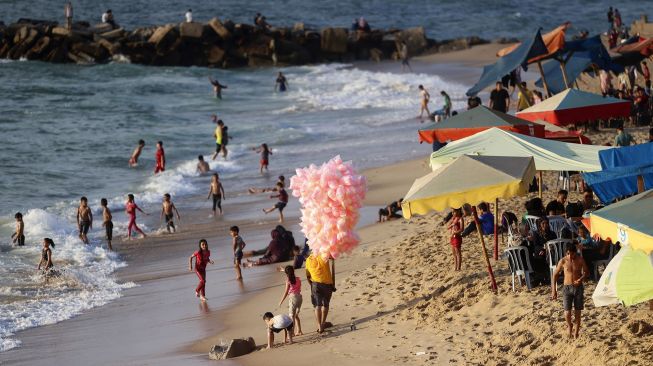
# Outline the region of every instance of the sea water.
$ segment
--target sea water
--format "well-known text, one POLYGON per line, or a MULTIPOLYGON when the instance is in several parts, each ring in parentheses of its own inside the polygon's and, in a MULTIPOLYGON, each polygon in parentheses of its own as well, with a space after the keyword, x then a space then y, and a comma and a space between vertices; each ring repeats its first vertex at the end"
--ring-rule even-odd
MULTIPOLYGON (((0 60, 0 194, 0 352, 20 345, 15 333, 26 328, 55 323, 117 298, 131 283, 118 283, 113 271, 128 264, 105 248, 98 200, 105 196, 114 212, 115 237, 124 236, 127 220, 122 212, 126 193, 135 193, 137 202, 147 211, 158 211, 162 194, 171 193, 176 201, 207 192, 208 178, 198 176, 195 166, 198 153, 209 159, 215 147, 210 114, 217 113, 229 127, 229 160, 210 161, 211 168, 219 172, 229 195, 244 193, 247 187, 270 184, 276 174, 290 175, 295 168, 325 161, 337 154, 363 168, 426 155, 431 147, 417 145, 418 84, 424 84, 433 94, 432 109, 441 107, 440 89, 450 92, 455 110, 464 108, 466 86, 454 81, 446 70, 424 73, 401 73, 398 64, 385 71, 371 71, 343 64, 227 71, 201 68, 151 67, 119 63, 93 66, 59 65, 34 62, 0 60), (83 245, 77 236, 75 217, 77 203, 81 195, 87 196, 96 219, 89 246, 83 245), (43 236, 53 238, 57 245, 53 252, 55 265, 63 274, 47 283, 36 271, 43 236), (258 155, 251 150, 262 143, 271 145, 270 178, 262 179, 258 172, 258 155), (26 247, 12 247, 10 237, 14 227, 14 212, 24 213, 26 247), (167 171, 154 177, 154 144, 162 139, 167 156, 167 171), (129 168, 127 162, 139 138, 147 142, 137 168, 129 168), (214 98, 207 79, 210 75, 228 86, 221 101, 214 98), (274 81, 279 70, 286 74, 291 88, 285 93, 274 93, 274 81)), ((305 1, 229 1, 221 1, 218 7, 208 2, 191 2, 196 20, 207 20, 213 16, 251 22, 251 15, 260 10, 272 23, 290 24, 301 20, 312 26, 347 25, 353 17, 365 15, 374 27, 402 27, 425 25, 430 36, 440 39, 475 34, 488 38, 525 35, 533 23, 550 29, 563 21, 557 14, 575 14, 575 24, 599 32, 604 26, 606 2, 575 2, 489 1, 475 14, 466 10, 480 7, 473 1, 412 2, 356 1, 309 2, 305 1)), ((185 11, 172 1, 116 1, 110 2, 117 21, 129 27, 178 21, 185 11)), ((42 1, 16 1, 0 4, 0 15, 6 23, 21 17, 53 19, 60 15, 64 3, 42 1)), ((77 18, 93 20, 104 10, 105 2, 90 1, 74 5, 77 18)), ((624 21, 633 17, 643 2, 620 2, 624 21)), ((144 227, 150 233, 158 228, 144 227)))

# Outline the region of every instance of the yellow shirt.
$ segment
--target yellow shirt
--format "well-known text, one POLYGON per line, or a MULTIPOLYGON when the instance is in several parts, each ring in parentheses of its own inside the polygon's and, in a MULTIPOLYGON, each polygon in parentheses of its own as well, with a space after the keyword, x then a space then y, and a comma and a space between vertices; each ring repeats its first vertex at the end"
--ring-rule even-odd
POLYGON ((307 278, 309 275, 312 282, 326 284, 333 284, 333 281, 328 260, 326 261, 320 256, 316 256, 312 253, 306 260, 306 266, 307 278))
POLYGON ((216 137, 216 143, 221 145, 222 143, 222 128, 219 126, 217 126, 214 133, 216 137))
POLYGON ((518 110, 520 111, 525 109, 533 105, 533 92, 527 89, 523 89, 525 90, 525 95, 520 91, 518 94, 518 110))

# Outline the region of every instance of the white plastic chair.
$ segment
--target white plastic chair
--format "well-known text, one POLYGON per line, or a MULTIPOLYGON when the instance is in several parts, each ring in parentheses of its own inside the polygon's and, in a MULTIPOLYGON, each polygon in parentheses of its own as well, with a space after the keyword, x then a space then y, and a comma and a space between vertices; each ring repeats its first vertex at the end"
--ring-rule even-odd
POLYGON ((615 244, 611 243, 610 242, 609 254, 608 258, 603 260, 598 260, 593 263, 594 280, 597 281, 601 278, 600 277, 598 271, 598 270, 600 266, 607 267, 607 266, 614 256, 614 250, 615 244))
POLYGON ((553 274, 558 263, 565 255, 564 250, 566 244, 573 242, 568 239, 557 239, 555 240, 551 240, 545 243, 545 246, 550 269, 550 273, 552 284, 553 282, 553 274))
POLYGON ((522 281, 522 276, 524 277, 528 290, 532 289, 530 278, 530 274, 534 272, 530 262, 528 248, 524 246, 516 246, 505 249, 504 252, 507 258, 512 276, 512 290, 515 291, 515 277, 517 276, 520 286, 523 286, 522 281))
POLYGON ((555 233, 558 239, 561 239, 562 232, 567 226, 568 228, 568 223, 566 219, 564 217, 560 216, 550 216, 548 217, 549 225, 550 229, 555 233))
POLYGON ((532 231, 536 231, 538 230, 537 223, 540 218, 541 217, 530 215, 525 215, 524 218, 528 223, 532 231))

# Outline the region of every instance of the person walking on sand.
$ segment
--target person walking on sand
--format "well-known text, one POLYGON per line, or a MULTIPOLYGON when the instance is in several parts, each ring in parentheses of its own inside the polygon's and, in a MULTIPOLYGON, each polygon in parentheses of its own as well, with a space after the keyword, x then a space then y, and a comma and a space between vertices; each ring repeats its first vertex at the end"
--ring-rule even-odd
POLYGON ((266 143, 263 143, 260 147, 251 149, 253 150, 257 153, 261 153, 260 162, 260 173, 263 174, 263 173, 264 168, 267 173, 268 171, 269 159, 269 155, 273 155, 271 150, 266 143))
POLYGON ((420 103, 421 105, 420 110, 420 114, 418 118, 423 120, 423 113, 426 112, 427 117, 430 116, 430 112, 428 108, 428 104, 430 99, 430 95, 427 90, 422 86, 424 85, 419 85, 418 88, 420 91, 420 103))
MULTIPOLYGON (((213 136, 215 138, 216 144, 216 149, 212 157, 212 160, 215 160, 220 152, 222 151, 224 140, 224 122, 221 120, 217 120, 216 122, 215 120, 216 126, 213 136)), ((222 155, 226 158, 226 154, 222 155)))
POLYGON ((80 200, 80 204, 78 208, 76 218, 79 231, 79 237, 85 244, 89 244, 89 241, 87 235, 90 228, 92 228, 92 220, 93 222, 92 210, 88 206, 88 202, 87 197, 83 196, 80 200))
POLYGON ((306 260, 306 278, 311 288, 311 301, 315 310, 315 314, 318 327, 317 332, 323 334, 329 310, 330 300, 335 289, 335 283, 334 279, 335 275, 334 264, 332 259, 325 259, 319 254, 312 253, 306 260), (331 261, 331 269, 328 263, 331 261))
POLYGON ((218 80, 216 79, 212 79, 209 75, 209 80, 213 87, 215 98, 220 99, 221 101, 222 97, 222 89, 227 89, 227 86, 225 85, 220 84, 218 80))
POLYGON ((15 231, 12 235, 12 243, 18 246, 24 246, 25 244, 24 225, 23 216, 21 212, 17 212, 15 215, 15 219, 16 223, 15 227, 15 231))
POLYGON ((212 217, 216 217, 216 206, 220 211, 220 215, 222 215, 223 211, 221 206, 221 202, 225 195, 223 187, 219 179, 218 173, 214 173, 211 179, 210 187, 207 199, 212 198, 213 200, 212 212, 212 217))
POLYGON ((206 268, 207 264, 215 264, 210 258, 210 251, 208 248, 208 242, 204 239, 199 240, 199 250, 193 253, 189 258, 189 271, 193 273, 193 259, 195 259, 195 272, 199 279, 198 285, 195 291, 196 297, 199 297, 202 302, 206 301, 205 289, 206 281, 206 268))
POLYGON ((263 213, 267 214, 277 209, 279 210, 279 222, 282 223, 284 222, 283 210, 286 206, 288 202, 288 198, 289 198, 288 194, 281 183, 277 183, 277 195, 271 195, 270 198, 278 198, 278 202, 272 207, 267 209, 263 209, 263 213))
POLYGON ((234 256, 234 267, 237 275, 236 280, 242 280, 241 265, 242 267, 243 249, 245 248, 246 244, 242 238, 239 234, 239 226, 232 226, 230 229, 230 234, 232 237, 232 244, 234 256))
POLYGON ((65 4, 64 11, 64 13, 66 21, 66 29, 70 30, 72 29, 73 9, 72 3, 70 1, 65 4))
POLYGON ((135 202, 133 194, 128 194, 128 199, 125 206, 125 211, 129 218, 128 227, 128 239, 132 241, 132 230, 135 230, 142 235, 142 239, 143 238, 147 237, 145 233, 137 226, 136 221, 136 212, 137 210, 141 212, 146 215, 149 215, 143 211, 135 202))
POLYGON ((138 145, 137 146, 134 150, 129 160, 129 166, 133 168, 137 166, 138 164, 138 159, 145 145, 145 141, 141 139, 141 140, 138 141, 138 145))
POLYGON ((113 251, 112 246, 112 238, 113 230, 112 215, 110 210, 108 207, 108 202, 106 198, 101 198, 101 206, 103 210, 103 225, 101 225, 105 228, 105 232, 109 251, 113 251))
POLYGON ((398 46, 398 54, 402 64, 402 72, 405 72, 406 67, 411 72, 413 71, 411 66, 409 63, 409 56, 408 47, 405 41, 401 41, 398 46))
POLYGON ((578 338, 581 321, 581 312, 584 307, 584 288, 583 283, 589 274, 588 268, 583 258, 577 254, 575 243, 571 242, 566 244, 565 249, 565 256, 560 260, 555 269, 551 283, 552 295, 553 300, 557 300, 557 281, 561 271, 564 273, 563 294, 563 305, 565 313, 565 317, 569 332, 569 338, 578 338), (572 305, 574 309, 574 314, 576 329, 574 333, 571 315, 572 305))
POLYGON ((161 215, 161 219, 165 218, 167 231, 169 233, 176 232, 175 225, 173 219, 174 219, 173 210, 176 215, 178 220, 180 220, 180 216, 178 210, 174 204, 171 200, 171 196, 169 193, 165 193, 163 198, 161 215))
POLYGON ((464 228, 464 220, 462 214, 462 210, 459 208, 453 210, 453 215, 448 227, 451 233, 450 242, 454 259, 454 271, 460 271, 461 269, 462 257, 461 253, 462 237, 462 232, 464 228))
POLYGON ((510 100, 510 96, 500 81, 496 82, 495 89, 491 91, 490 98, 490 102, 489 107, 491 109, 499 111, 503 113, 507 113, 509 108, 510 100))
POLYGON ((298 336, 303 335, 300 321, 299 314, 303 300, 301 293, 301 279, 295 276, 294 268, 291 264, 283 268, 287 278, 284 292, 278 306, 280 307, 288 296, 289 302, 289 316, 293 321, 296 326, 296 330, 295 335, 298 336))
POLYGON ((275 87, 275 91, 283 92, 287 91, 288 87, 289 86, 286 78, 283 74, 282 72, 279 72, 276 80, 275 87))
POLYGON ((165 171, 165 166, 166 162, 165 157, 165 152, 163 148, 163 143, 162 141, 158 141, 156 146, 155 161, 155 166, 154 173, 157 174, 165 171))

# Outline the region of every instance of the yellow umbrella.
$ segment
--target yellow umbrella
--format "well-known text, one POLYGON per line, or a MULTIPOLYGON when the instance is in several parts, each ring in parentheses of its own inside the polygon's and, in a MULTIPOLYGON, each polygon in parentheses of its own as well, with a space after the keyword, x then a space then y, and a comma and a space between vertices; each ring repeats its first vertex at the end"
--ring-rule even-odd
MULTIPOLYGON (((536 172, 533 157, 477 156, 462 155, 449 164, 416 180, 404 198, 402 205, 402 212, 405 218, 409 218, 415 214, 425 214, 433 210, 439 211, 452 207, 460 207, 466 203, 475 205, 481 202, 495 200, 495 206, 500 198, 508 198, 528 193, 528 187, 536 172)), ((481 243, 483 254, 493 289, 496 293, 497 288, 492 269, 487 253, 475 206, 472 210, 481 243)), ((495 255, 498 251, 498 246, 495 240, 495 255)))
POLYGON ((650 215, 653 210, 653 190, 649 190, 605 207, 590 214, 590 230, 593 236, 597 234, 603 239, 610 240, 614 243, 619 242, 630 247, 635 250, 641 250, 650 255, 653 251, 653 216, 650 215))
POLYGON ((533 158, 529 157, 473 156, 463 155, 451 163, 436 170, 416 180, 404 198, 402 205, 403 216, 408 219, 415 214, 425 214, 433 210, 441 211, 451 207, 460 207, 466 203, 473 205, 483 202, 491 202, 499 198, 510 198, 515 196, 527 194, 529 185, 533 179, 536 171, 533 158))

